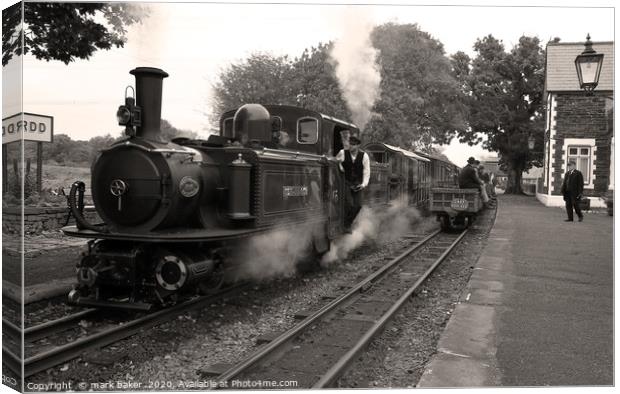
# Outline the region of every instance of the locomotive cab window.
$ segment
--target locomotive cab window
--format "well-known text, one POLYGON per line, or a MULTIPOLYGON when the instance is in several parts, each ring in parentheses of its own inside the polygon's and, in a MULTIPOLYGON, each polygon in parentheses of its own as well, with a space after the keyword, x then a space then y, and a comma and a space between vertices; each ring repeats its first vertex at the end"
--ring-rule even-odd
POLYGON ((318 140, 318 131, 319 123, 317 119, 313 118, 306 117, 298 120, 297 125, 297 139, 298 143, 303 144, 316 144, 318 140))

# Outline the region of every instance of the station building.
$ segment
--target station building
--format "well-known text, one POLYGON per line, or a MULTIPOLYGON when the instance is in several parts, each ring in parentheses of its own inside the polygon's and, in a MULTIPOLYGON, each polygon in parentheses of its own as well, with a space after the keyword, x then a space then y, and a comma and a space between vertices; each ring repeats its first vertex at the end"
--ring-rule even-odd
POLYGON ((544 162, 542 175, 537 184, 537 199, 547 206, 563 206, 564 202, 560 191, 569 160, 576 162, 577 168, 584 175, 584 195, 589 197, 591 207, 605 207, 603 197, 614 188, 614 167, 613 101, 614 42, 593 42, 593 50, 604 55, 598 86, 590 96, 580 89, 575 63, 575 58, 584 51, 584 43, 552 43, 548 44, 546 49, 545 94, 547 112, 544 139, 544 162))

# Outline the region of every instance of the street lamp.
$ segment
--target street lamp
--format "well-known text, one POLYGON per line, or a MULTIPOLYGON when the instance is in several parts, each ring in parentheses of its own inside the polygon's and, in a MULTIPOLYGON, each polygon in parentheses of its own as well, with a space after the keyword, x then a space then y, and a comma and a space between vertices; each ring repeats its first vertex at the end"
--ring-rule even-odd
POLYGON ((533 134, 528 137, 528 147, 531 152, 534 149, 536 140, 533 134))
POLYGON ((598 84, 602 66, 604 54, 596 52, 592 47, 592 43, 590 40, 590 36, 588 33, 585 45, 585 50, 575 58, 575 64, 578 76, 580 87, 582 89, 586 92, 586 95, 592 95, 594 90, 598 84))

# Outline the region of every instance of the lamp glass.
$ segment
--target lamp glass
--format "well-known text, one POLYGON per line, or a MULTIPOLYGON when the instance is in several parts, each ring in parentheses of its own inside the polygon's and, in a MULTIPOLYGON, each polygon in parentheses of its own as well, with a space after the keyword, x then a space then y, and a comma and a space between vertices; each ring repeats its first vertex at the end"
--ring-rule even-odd
POLYGON ((597 59, 589 58, 585 58, 579 62, 579 66, 581 70, 582 82, 588 84, 597 83, 596 79, 597 73, 598 63, 597 59))

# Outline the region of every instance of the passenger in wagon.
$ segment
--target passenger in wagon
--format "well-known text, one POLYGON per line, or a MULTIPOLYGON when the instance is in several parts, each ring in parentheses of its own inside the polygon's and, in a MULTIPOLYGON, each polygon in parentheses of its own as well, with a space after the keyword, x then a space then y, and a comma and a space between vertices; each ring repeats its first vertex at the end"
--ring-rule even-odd
MULTIPOLYGON (((493 202, 490 198, 491 192, 489 188, 491 186, 492 188, 492 185, 490 185, 490 181, 491 181, 489 173, 486 172, 483 165, 479 164, 477 167, 477 172, 478 170, 479 177, 483 183, 483 188, 482 186, 481 192, 486 195, 486 199, 489 204, 489 205, 493 206, 493 202)), ((484 201, 484 197, 483 195, 483 199, 484 201)))
POLYGON ((484 184, 480 179, 478 175, 477 168, 480 162, 473 157, 470 157, 467 161, 468 164, 462 169, 459 175, 459 188, 472 188, 479 189, 481 193, 482 197, 484 203, 487 204, 489 200, 485 189, 484 184))
POLYGON ((358 137, 352 136, 348 140, 349 149, 341 149, 335 157, 339 162, 339 168, 344 173, 346 182, 345 199, 346 208, 345 217, 345 228, 349 231, 352 224, 362 207, 362 190, 368 186, 370 177, 370 163, 368 155, 364 152, 359 150, 361 142, 358 137))

